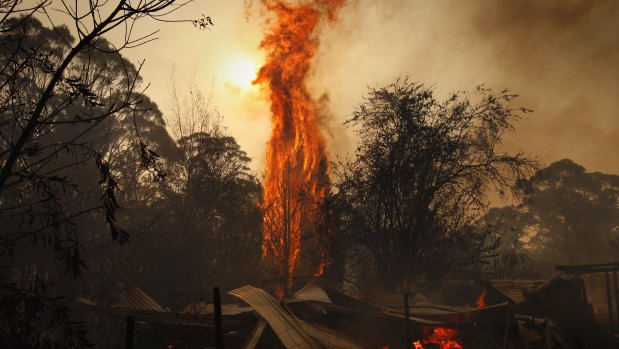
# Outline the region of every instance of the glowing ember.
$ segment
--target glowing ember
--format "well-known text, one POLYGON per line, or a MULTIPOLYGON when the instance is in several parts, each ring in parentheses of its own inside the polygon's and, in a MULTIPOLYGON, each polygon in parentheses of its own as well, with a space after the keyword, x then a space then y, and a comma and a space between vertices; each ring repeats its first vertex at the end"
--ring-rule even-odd
POLYGON ((475 304, 476 304, 478 308, 483 308, 487 306, 485 300, 486 294, 487 296, 487 290, 485 287, 477 300, 475 304))
POLYGON ((424 340, 424 343, 434 343, 439 345, 441 349, 462 349, 462 345, 458 340, 458 332, 452 329, 444 328, 435 328, 433 332, 427 340, 424 340))
POLYGON ((255 82, 266 87, 271 104, 272 118, 272 135, 267 147, 263 209, 263 257, 275 267, 280 288, 276 293, 281 297, 291 288, 293 276, 302 275, 320 275, 325 268, 326 252, 321 247, 316 231, 318 217, 317 208, 329 191, 329 180, 327 174, 327 157, 320 132, 316 106, 308 91, 305 82, 310 72, 311 62, 318 46, 318 39, 315 31, 322 17, 334 20, 337 11, 346 0, 318 0, 290 3, 284 0, 262 0, 263 6, 275 16, 270 22, 270 28, 260 45, 266 52, 266 63, 260 69, 255 82))
POLYGON ((422 341, 418 341, 414 342, 412 348, 417 349, 424 349, 424 346, 421 344, 431 344, 438 345, 442 349, 463 349, 462 344, 459 339, 458 340, 459 335, 457 331, 453 329, 445 328, 437 327, 439 328, 430 329, 427 331, 424 327, 424 332, 433 331, 431 333, 427 333, 422 341))

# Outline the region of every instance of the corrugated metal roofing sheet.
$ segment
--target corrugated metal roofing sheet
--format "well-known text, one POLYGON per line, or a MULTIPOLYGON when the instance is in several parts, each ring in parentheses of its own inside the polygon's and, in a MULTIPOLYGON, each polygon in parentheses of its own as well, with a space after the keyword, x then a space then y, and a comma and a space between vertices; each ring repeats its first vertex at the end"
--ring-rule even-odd
MULTIPOLYGON (((199 301, 197 302, 193 302, 186 305, 180 309, 179 313, 195 314, 204 315, 214 314, 214 304, 207 301, 199 301)), ((232 316, 248 312, 253 312, 253 308, 249 307, 242 307, 235 304, 221 304, 221 312, 223 316, 232 316)))
POLYGON ((248 285, 228 292, 232 295, 242 300, 249 305, 266 321, 267 321, 284 346, 289 349, 319 349, 322 347, 301 328, 299 324, 292 315, 283 309, 279 302, 265 291, 255 287, 248 285))
POLYGON ((148 295, 138 287, 134 287, 124 294, 116 304, 112 305, 112 308, 120 308, 137 310, 156 311, 169 311, 168 309, 160 305, 148 295))
POLYGON ((305 286, 296 292, 293 296, 293 300, 310 300, 323 302, 328 303, 332 303, 332 301, 324 290, 315 284, 311 283, 305 286))
POLYGON ((547 281, 539 280, 490 280, 489 282, 494 288, 502 293, 513 301, 517 304, 523 302, 525 299, 523 292, 533 292, 547 281))

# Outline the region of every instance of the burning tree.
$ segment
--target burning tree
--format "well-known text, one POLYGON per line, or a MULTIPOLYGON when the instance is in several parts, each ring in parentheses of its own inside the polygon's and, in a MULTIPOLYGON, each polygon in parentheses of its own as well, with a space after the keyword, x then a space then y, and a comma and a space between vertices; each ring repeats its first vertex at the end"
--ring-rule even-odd
POLYGON ((317 238, 313 232, 317 222, 316 209, 328 193, 330 188, 327 172, 327 156, 320 130, 316 105, 305 84, 310 71, 312 58, 319 44, 316 31, 321 19, 326 16, 330 20, 334 20, 337 11, 343 4, 345 0, 320 0, 297 4, 292 4, 278 0, 262 0, 264 7, 276 16, 260 46, 267 52, 266 64, 259 71, 256 82, 266 86, 271 103, 273 130, 271 139, 268 143, 264 199, 263 252, 265 259, 277 270, 278 294, 282 297, 292 285, 293 277, 302 273, 321 274, 325 263, 323 250, 317 263, 309 262, 309 255, 314 254, 317 238))
POLYGON ((509 106, 516 96, 504 91, 498 94, 481 87, 471 93, 455 93, 443 102, 437 100, 432 89, 402 79, 392 84, 369 91, 369 95, 346 124, 356 127, 360 140, 355 159, 340 166, 338 187, 343 237, 357 250, 364 250, 363 257, 372 261, 377 281, 387 289, 410 288, 413 283, 424 283, 436 280, 448 270, 470 270, 482 264, 484 236, 479 236, 472 227, 479 215, 487 206, 486 196, 492 189, 502 192, 507 188, 512 188, 515 179, 522 178, 532 171, 536 163, 520 154, 504 153, 498 149, 503 133, 512 129, 519 112, 528 110, 509 106))

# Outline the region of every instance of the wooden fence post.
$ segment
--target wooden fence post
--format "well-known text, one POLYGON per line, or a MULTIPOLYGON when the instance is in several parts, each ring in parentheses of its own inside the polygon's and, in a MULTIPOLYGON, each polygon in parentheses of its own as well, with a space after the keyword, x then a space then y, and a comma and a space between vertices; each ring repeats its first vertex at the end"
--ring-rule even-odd
POLYGON ((126 321, 126 330, 125 345, 125 349, 133 349, 134 339, 134 330, 135 318, 132 316, 127 316, 126 321))
POLYGON ((221 300, 219 288, 215 286, 213 290, 214 292, 214 315, 215 325, 216 349, 224 349, 223 337, 222 322, 221 300))
POLYGON ((407 349, 407 348, 411 348, 412 346, 410 335, 409 318, 410 320, 409 299, 408 292, 404 292, 403 296, 404 300, 404 305, 405 327, 405 344, 404 348, 407 349))
POLYGON ((606 288, 607 294, 608 311, 609 323, 609 328, 612 334, 614 327, 613 323, 614 321, 612 303, 611 286, 610 284, 609 273, 607 270, 605 273, 606 288))
POLYGON ((617 328, 618 333, 619 331, 619 287, 617 275, 617 270, 615 270, 614 272, 613 270, 613 275, 615 291, 615 302, 617 314, 616 313, 617 319, 617 324, 616 322, 617 328))

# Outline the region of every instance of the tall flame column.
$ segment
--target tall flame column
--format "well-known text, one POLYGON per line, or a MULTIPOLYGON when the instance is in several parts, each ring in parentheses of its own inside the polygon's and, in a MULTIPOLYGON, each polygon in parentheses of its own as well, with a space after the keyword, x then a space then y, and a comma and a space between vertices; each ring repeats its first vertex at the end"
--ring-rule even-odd
POLYGON ((316 210, 329 191, 329 181, 327 173, 327 157, 318 119, 316 106, 305 85, 311 69, 311 62, 318 46, 316 29, 322 17, 334 20, 336 11, 343 5, 344 0, 318 0, 293 4, 280 0, 263 0, 262 5, 275 16, 269 21, 270 27, 260 46, 266 53, 266 62, 259 72, 255 82, 266 87, 271 104, 272 120, 272 135, 267 147, 263 211, 263 257, 275 270, 278 296, 284 296, 290 288, 295 277, 322 273, 325 261, 325 251, 320 249, 316 229, 320 215, 316 210))

